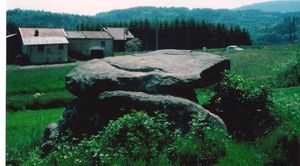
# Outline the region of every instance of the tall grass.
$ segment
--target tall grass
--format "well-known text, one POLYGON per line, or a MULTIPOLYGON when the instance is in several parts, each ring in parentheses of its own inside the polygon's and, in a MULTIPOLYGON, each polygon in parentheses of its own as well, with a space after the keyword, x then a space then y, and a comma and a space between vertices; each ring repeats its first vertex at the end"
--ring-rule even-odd
POLYGON ((59 118, 62 114, 63 110, 62 108, 57 108, 59 109, 54 109, 34 111, 14 112, 7 112, 6 115, 6 157, 7 163, 14 164, 19 164, 30 151, 41 144, 42 138, 42 134, 45 127, 51 122, 58 122, 59 118))
POLYGON ((6 111, 17 111, 29 109, 56 108, 54 107, 64 107, 68 101, 69 101, 74 97, 65 89, 64 78, 76 65, 75 64, 65 66, 45 67, 41 67, 25 69, 21 69, 14 66, 7 66, 7 80, 6 89, 7 93, 6 104, 6 111))
POLYGON ((235 74, 243 75, 242 76, 251 80, 257 81, 259 83, 269 83, 273 82, 277 75, 282 72, 282 67, 285 66, 291 62, 297 60, 297 55, 300 51, 300 44, 292 44, 288 45, 265 46, 257 47, 247 47, 242 51, 232 52, 228 53, 223 49, 212 49, 208 52, 224 56, 230 59, 231 63, 231 71, 235 74))

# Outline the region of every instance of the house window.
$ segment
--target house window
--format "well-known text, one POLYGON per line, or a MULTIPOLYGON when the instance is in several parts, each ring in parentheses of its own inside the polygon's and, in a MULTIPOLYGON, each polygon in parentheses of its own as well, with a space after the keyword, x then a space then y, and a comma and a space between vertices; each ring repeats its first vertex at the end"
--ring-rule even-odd
POLYGON ((63 44, 59 44, 58 46, 59 50, 63 50, 64 49, 64 45, 63 44))
POLYGON ((106 44, 105 41, 101 41, 101 47, 105 47, 106 44))
POLYGON ((43 52, 45 48, 44 49, 44 45, 38 45, 38 51, 43 52))

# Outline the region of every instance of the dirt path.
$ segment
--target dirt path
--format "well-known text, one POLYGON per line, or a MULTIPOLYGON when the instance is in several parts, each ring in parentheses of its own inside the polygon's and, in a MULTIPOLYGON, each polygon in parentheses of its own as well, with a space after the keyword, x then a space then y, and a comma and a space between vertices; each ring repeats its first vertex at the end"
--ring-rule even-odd
POLYGON ((26 69, 41 68, 50 68, 54 67, 52 68, 66 66, 70 66, 74 65, 74 66, 84 62, 80 61, 77 61, 77 62, 70 63, 56 64, 52 64, 36 65, 22 66, 18 66, 19 69, 26 69))
POLYGON ((78 61, 76 62, 71 63, 55 64, 51 64, 35 65, 22 66, 16 65, 6 65, 6 71, 9 72, 17 70, 24 70, 38 68, 54 68, 66 66, 77 66, 79 64, 84 63, 84 61, 78 61))

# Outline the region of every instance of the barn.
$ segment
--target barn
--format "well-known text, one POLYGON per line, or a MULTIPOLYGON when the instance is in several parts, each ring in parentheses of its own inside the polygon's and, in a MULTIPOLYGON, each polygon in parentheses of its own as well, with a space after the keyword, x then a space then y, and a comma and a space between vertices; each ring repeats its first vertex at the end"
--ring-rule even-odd
POLYGON ((68 41, 64 29, 58 28, 57 29, 51 28, 19 28, 19 30, 22 42, 21 48, 22 56, 27 58, 30 64, 35 64, 58 63, 67 62, 68 60, 68 41))
POLYGON ((113 38, 109 33, 101 31, 66 31, 68 40, 69 42, 69 56, 85 58, 84 59, 102 58, 108 56, 112 56, 113 54, 113 38))
POLYGON ((108 28, 103 28, 102 31, 107 32, 114 38, 114 44, 113 42, 114 51, 125 51, 125 43, 129 40, 134 38, 134 37, 130 31, 129 32, 128 28, 112 27, 106 27, 108 28))

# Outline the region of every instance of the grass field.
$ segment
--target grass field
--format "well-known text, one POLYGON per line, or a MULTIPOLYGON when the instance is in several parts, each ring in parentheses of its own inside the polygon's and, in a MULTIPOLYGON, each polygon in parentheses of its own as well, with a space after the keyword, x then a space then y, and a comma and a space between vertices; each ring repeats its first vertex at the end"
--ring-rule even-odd
POLYGON ((13 66, 7 66, 7 84, 6 88, 7 98, 6 100, 7 104, 7 111, 18 111, 28 109, 33 109, 50 108, 61 107, 65 105, 69 101, 74 97, 65 89, 64 78, 75 66, 75 65, 70 65, 54 67, 41 67, 25 69, 20 69, 13 66))
POLYGON ((6 158, 9 162, 14 163, 19 163, 24 157, 28 155, 29 152, 40 145, 42 141, 42 136, 44 128, 51 122, 57 122, 62 114, 64 108, 58 108, 54 109, 44 110, 32 111, 28 110, 20 112, 7 112, 6 115, 6 158))
POLYGON ((47 67, 37 68, 23 69, 7 70, 7 95, 21 94, 32 93, 43 93, 56 90, 64 90, 64 79, 65 75, 71 71, 75 66, 76 65, 71 65, 73 66, 67 66, 53 67, 49 68, 47 67))
POLYGON ((244 77, 248 79, 256 81, 259 83, 268 83, 273 82, 277 74, 281 72, 284 68, 292 63, 297 60, 297 57, 300 53, 300 44, 293 44, 291 45, 282 45, 270 46, 250 47, 246 47, 244 51, 231 52, 229 53, 224 50, 226 49, 209 49, 208 52, 213 53, 224 56, 230 59, 231 63, 231 71, 244 77))
MULTIPOLYGON (((67 92, 64 85, 64 77, 75 65, 69 66, 62 66, 51 68, 42 68, 20 69, 15 66, 7 66, 7 83, 6 144, 6 155, 7 163, 14 164, 20 164, 24 158, 29 157, 28 154, 40 145, 42 136, 43 129, 51 122, 57 122, 63 111, 63 105, 75 97, 67 92)), ((272 112, 281 122, 269 133, 251 143, 232 140, 227 144, 226 155, 218 160, 218 165, 262 165, 272 160, 288 160, 287 153, 280 148, 284 145, 278 144, 284 138, 292 139, 293 137, 300 138, 300 131, 299 127, 300 121, 300 86, 285 88, 275 88, 270 96, 275 105, 272 112)), ((267 46, 257 47, 248 47, 244 51, 231 53, 227 53, 222 49, 210 49, 209 52, 228 57, 231 61, 231 69, 234 73, 239 74, 260 84, 272 84, 280 72, 296 60, 297 54, 300 54, 300 44, 292 45, 267 46)), ((213 94, 209 89, 198 89, 196 92, 198 100, 202 104, 208 103, 210 98, 213 94)))

